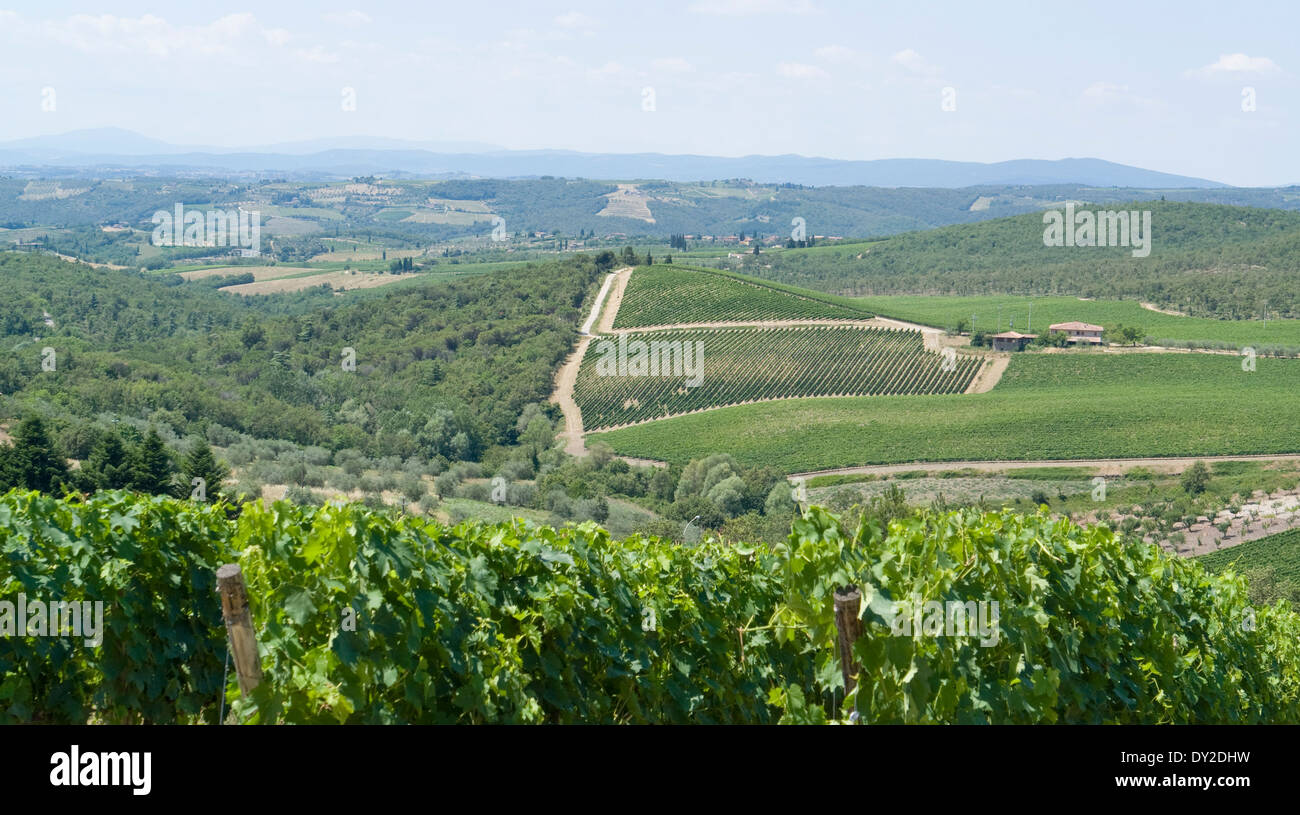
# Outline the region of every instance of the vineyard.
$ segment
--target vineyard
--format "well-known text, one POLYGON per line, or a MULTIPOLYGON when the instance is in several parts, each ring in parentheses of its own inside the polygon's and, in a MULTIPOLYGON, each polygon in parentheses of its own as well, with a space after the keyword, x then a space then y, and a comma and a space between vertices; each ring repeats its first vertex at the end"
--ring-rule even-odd
POLYGON ((803 326, 786 328, 740 328, 655 331, 607 337, 588 346, 573 392, 587 430, 611 427, 710 408, 759 400, 823 396, 963 393, 984 363, 982 357, 955 355, 950 366, 940 353, 925 349, 920 332, 874 327, 832 326, 803 326), (648 362, 681 358, 699 366, 694 379, 688 365, 660 364, 640 372, 634 367, 637 353, 648 362), (627 360, 626 370, 615 367, 619 356, 627 360))
POLYGON ((616 541, 594 524, 555 530, 522 523, 450 526, 344 504, 315 508, 249 505, 232 521, 222 507, 108 491, 82 501, 14 491, 0 497, 0 599, 103 602, 103 643, 12 630, 13 616, 1 613, 0 723, 218 723, 223 706, 233 721, 253 723, 743 723, 857 721, 865 723, 1232 723, 1300 721, 1300 621, 1285 603, 1250 609, 1241 577, 1210 575, 1198 562, 1167 557, 1156 548, 1041 513, 918 512, 883 525, 872 518, 849 530, 818 507, 795 519, 789 540, 770 549, 709 541, 692 548, 642 536, 616 541), (234 561, 244 570, 263 678, 244 698, 233 673, 223 680, 226 641, 213 570, 234 561), (994 604, 993 626, 975 636, 966 630, 901 632, 894 623, 922 603, 994 604), (861 590, 861 632, 849 641, 850 665, 840 663, 832 594, 849 584, 861 590), (843 667, 857 683, 846 695, 843 667))
POLYGON ((1065 353, 1015 355, 997 386, 987 393, 919 398, 910 396, 784 401, 740 406, 605 432, 601 438, 620 454, 683 463, 723 449, 748 466, 772 466, 789 473, 851 466, 919 461, 1006 460, 1238 455, 1299 452, 1300 403, 1293 396, 1300 388, 1300 360, 1261 358, 1255 371, 1243 371, 1241 357, 1222 355, 1065 353))
POLYGON ((1300 529, 1292 529, 1287 531, 1246 542, 1202 556, 1198 560, 1211 572, 1219 573, 1231 567, 1238 574, 1246 575, 1255 589, 1264 590, 1282 597, 1294 597, 1300 594, 1300 529))
POLYGON ((752 280, 736 275, 714 271, 690 269, 669 265, 637 268, 631 275, 614 323, 615 329, 693 323, 828 319, 866 320, 874 315, 846 303, 840 303, 833 296, 752 280))

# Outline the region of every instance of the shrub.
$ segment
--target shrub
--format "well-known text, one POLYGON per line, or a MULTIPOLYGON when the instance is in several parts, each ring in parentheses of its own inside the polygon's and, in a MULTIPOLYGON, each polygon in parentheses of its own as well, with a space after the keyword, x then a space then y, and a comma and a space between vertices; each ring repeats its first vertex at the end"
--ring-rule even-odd
POLYGON ((1181 485, 1186 492, 1193 495, 1199 494, 1204 491, 1209 480, 1209 471, 1204 461, 1197 461, 1183 473, 1180 481, 1181 485))
POLYGON ((331 475, 328 480, 328 484, 332 487, 345 493, 351 493, 359 488, 361 479, 356 476, 340 470, 331 475))
POLYGON ((438 476, 434 481, 435 489, 438 495, 444 498, 453 495, 462 480, 454 471, 448 471, 438 476))
POLYGON ((285 500, 299 506, 314 506, 319 504, 321 500, 314 491, 305 487, 295 485, 288 488, 285 495, 285 500))
POLYGON ((401 478, 400 488, 401 494, 410 501, 414 502, 418 501, 427 494, 427 486, 423 479, 415 475, 407 474, 401 478))

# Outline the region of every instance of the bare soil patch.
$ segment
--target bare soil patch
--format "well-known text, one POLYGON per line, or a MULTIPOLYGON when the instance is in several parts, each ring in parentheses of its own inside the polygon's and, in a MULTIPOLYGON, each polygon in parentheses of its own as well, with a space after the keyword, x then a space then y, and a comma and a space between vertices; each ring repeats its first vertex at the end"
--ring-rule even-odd
POLYGON ((326 284, 337 290, 372 288, 418 277, 418 274, 392 274, 336 271, 301 277, 279 278, 251 283, 222 287, 221 291, 244 295, 260 295, 299 291, 326 284))
POLYGON ((968 394, 977 393, 984 393, 992 390, 1000 380, 1009 365, 1010 359, 1010 354, 992 355, 986 363, 981 368, 964 393, 968 394))
POLYGON ((634 184, 619 184, 617 191, 606 195, 607 205, 596 215, 607 217, 621 217, 637 219, 650 223, 656 222, 648 206, 649 196, 644 193, 634 184))
POLYGON ((1188 316, 1186 313, 1175 310, 1161 308, 1152 303, 1142 302, 1140 304, 1142 308, 1159 313, 1172 316, 1188 316))
POLYGON ((193 280, 211 277, 237 275, 248 273, 253 273, 255 282, 310 272, 314 270, 304 267, 278 266, 229 266, 183 272, 178 275, 186 280, 193 280))

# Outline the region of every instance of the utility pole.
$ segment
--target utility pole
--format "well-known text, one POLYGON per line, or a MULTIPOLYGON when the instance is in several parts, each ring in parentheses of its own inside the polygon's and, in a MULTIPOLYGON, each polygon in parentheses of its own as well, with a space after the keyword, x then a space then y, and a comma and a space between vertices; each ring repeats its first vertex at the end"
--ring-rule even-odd
POLYGON ((1030 300, 1029 305, 1029 310, 1027 324, 1026 329, 1027 333, 1032 331, 1032 300, 1030 300))

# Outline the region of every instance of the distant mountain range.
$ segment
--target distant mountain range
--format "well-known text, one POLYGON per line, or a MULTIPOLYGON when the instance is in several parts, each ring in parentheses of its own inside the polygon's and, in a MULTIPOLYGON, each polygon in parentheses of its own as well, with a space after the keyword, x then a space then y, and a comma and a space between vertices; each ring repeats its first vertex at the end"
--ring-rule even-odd
POLYGON ((762 183, 788 183, 816 186, 926 187, 955 188, 984 185, 1076 184, 1099 187, 1180 188, 1221 188, 1230 186, 1214 181, 1159 172, 1092 158, 1011 161, 986 163, 922 159, 840 160, 796 155, 728 157, 688 155, 586 153, 562 150, 519 151, 473 142, 417 142, 369 137, 329 138, 237 149, 174 145, 127 130, 107 127, 0 143, 0 170, 129 169, 191 174, 283 173, 302 178, 342 178, 360 175, 468 176, 492 178, 524 178, 546 176, 598 179, 653 179, 684 182, 743 178, 762 183))

